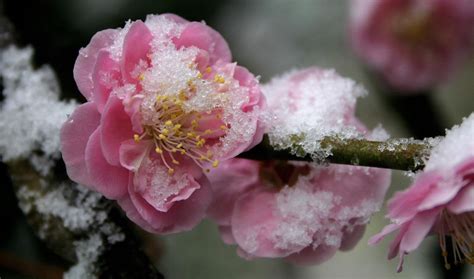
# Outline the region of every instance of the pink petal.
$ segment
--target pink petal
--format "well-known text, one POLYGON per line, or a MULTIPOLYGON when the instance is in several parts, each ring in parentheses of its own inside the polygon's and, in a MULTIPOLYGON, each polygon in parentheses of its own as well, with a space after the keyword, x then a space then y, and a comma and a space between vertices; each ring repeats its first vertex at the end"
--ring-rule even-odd
POLYGON ((98 109, 101 114, 111 92, 113 88, 120 85, 121 79, 120 68, 118 63, 110 57, 110 52, 103 50, 98 53, 97 57, 97 61, 92 75, 93 85, 93 94, 92 98, 98 109))
POLYGON ((255 105, 259 105, 262 108, 265 103, 265 98, 260 89, 259 83, 253 74, 251 73, 245 68, 241 66, 236 66, 234 72, 234 79, 238 80, 240 86, 247 87, 249 91, 249 102, 241 107, 244 112, 252 111, 252 109, 255 105))
POLYGON ((174 38, 173 41, 177 48, 194 46, 198 48, 208 52, 210 60, 209 62, 211 65, 219 60, 223 62, 231 62, 231 53, 226 41, 222 37, 219 33, 206 25, 202 23, 198 22, 189 22, 183 31, 178 38, 174 38))
POLYGON ((221 238, 225 244, 232 245, 232 244, 236 244, 235 240, 232 234, 232 228, 229 226, 219 226, 219 231, 221 238))
POLYGON ((417 177, 415 181, 411 187, 403 191, 396 193, 392 199, 388 203, 388 216, 392 219, 403 220, 407 220, 411 218, 418 213, 418 206, 425 198, 429 193, 434 186, 441 180, 441 176, 435 172, 426 172, 421 175, 417 177))
POLYGON ((403 237, 400 243, 400 250, 406 253, 409 253, 415 250, 421 243, 432 228, 438 216, 439 210, 431 210, 419 214, 410 222, 406 232, 403 237))
POLYGON ((121 100, 114 96, 110 96, 103 113, 100 126, 100 137, 103 155, 108 163, 114 166, 120 166, 120 156, 119 151, 121 144, 125 141, 133 138, 132 128, 130 118, 125 111, 121 100))
POLYGON ((230 225, 230 221, 235 202, 241 195, 255 184, 259 179, 258 175, 259 163, 255 161, 240 159, 231 159, 221 163, 218 168, 212 170, 207 176, 211 183, 212 188, 214 192, 214 198, 207 212, 210 218, 212 219, 220 225, 230 225))
POLYGON ((141 60, 148 64, 148 59, 147 55, 151 48, 150 43, 153 38, 152 34, 146 25, 142 21, 138 20, 133 23, 125 37, 124 41, 122 59, 122 72, 123 78, 126 82, 131 83, 137 83, 137 76, 131 76, 136 70, 141 60))
POLYGON ((276 209, 275 193, 257 189, 247 193, 239 198, 235 205, 231 221, 232 227, 232 233, 238 246, 244 251, 252 255, 259 257, 268 257, 270 258, 286 256, 295 251, 279 249, 275 246, 276 244, 272 238, 273 232, 281 221, 280 217, 275 215, 276 209))
POLYGON ((299 252, 291 255, 285 258, 289 262, 300 265, 314 265, 322 263, 330 259, 337 252, 338 248, 335 246, 320 245, 315 249, 312 247, 307 247, 299 252))
POLYGON ((60 132, 62 157, 66 165, 66 169, 69 177, 74 181, 80 184, 91 187, 92 186, 86 166, 85 159, 85 151, 87 143, 91 135, 97 128, 99 124, 100 116, 94 103, 89 102, 79 106, 76 109, 62 127, 60 132))
POLYGON ((465 212, 474 211, 474 182, 473 182, 468 186, 464 187, 458 194, 447 206, 448 210, 456 214, 460 214, 465 212))
POLYGON ((365 231, 366 226, 364 225, 359 225, 355 227, 354 227, 352 232, 348 233, 349 232, 345 232, 343 237, 341 241, 341 245, 339 249, 339 250, 343 251, 347 251, 352 250, 363 236, 365 231))
POLYGON ((79 55, 75 63, 73 71, 74 78, 81 93, 87 100, 91 99, 93 92, 93 87, 92 74, 96 61, 98 53, 100 50, 105 48, 112 44, 118 30, 108 29, 99 32, 94 35, 91 40, 87 47, 83 48, 79 51, 79 55))
POLYGON ((139 226, 143 229, 151 233, 154 233, 155 231, 152 226, 143 219, 137 210, 130 197, 129 196, 125 196, 125 197, 117 201, 119 205, 125 213, 128 218, 139 226))
POLYGON ((149 140, 143 140, 137 143, 135 140, 129 140, 122 143, 119 150, 120 156, 120 165, 125 168, 131 171, 136 172, 139 168, 143 161, 150 151, 153 146, 153 142, 149 140))
POLYGON ((186 200, 176 202, 171 209, 166 212, 158 211, 153 207, 136 192, 132 183, 129 186, 129 191, 130 197, 136 209, 143 220, 153 228, 153 232, 162 234, 173 233, 191 230, 195 226, 201 221, 210 202, 211 201, 212 193, 210 189, 208 180, 203 176, 197 181, 200 185, 200 188, 196 191, 186 200))
POLYGON ((197 165, 182 161, 175 168, 175 172, 172 176, 168 174, 168 169, 163 163, 162 158, 149 156, 142 162, 134 178, 134 190, 156 210, 163 212, 167 212, 176 202, 188 199, 200 186, 192 175, 193 169, 199 168, 197 165))
POLYGON ((371 237, 368 242, 369 245, 375 245, 379 243, 385 236, 399 229, 400 228, 400 224, 389 224, 383 228, 381 232, 371 237))
POLYGON ((97 191, 101 193, 109 199, 118 199, 126 195, 129 176, 129 171, 121 167, 116 167, 108 164, 103 155, 100 142, 100 132, 98 128, 91 136, 88 143, 85 151, 86 155, 85 157, 87 170, 90 176, 91 181, 95 187, 97 191))

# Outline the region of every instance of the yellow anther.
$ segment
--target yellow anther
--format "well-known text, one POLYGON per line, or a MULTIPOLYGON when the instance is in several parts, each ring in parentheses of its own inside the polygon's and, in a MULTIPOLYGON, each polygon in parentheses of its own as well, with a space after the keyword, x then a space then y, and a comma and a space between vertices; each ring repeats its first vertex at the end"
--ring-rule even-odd
POLYGON ((182 155, 186 155, 186 150, 182 149, 180 150, 182 155))
POLYGON ((168 174, 171 175, 175 174, 174 173, 174 169, 173 168, 169 168, 168 170, 168 174))
POLYGON ((155 150, 156 153, 161 154, 163 153, 162 149, 158 147, 156 147, 155 150))
POLYGON ((172 148, 171 151, 173 153, 177 152, 177 149, 176 148, 172 148))
POLYGON ((165 111, 169 109, 169 106, 167 104, 163 104, 163 108, 165 111))
POLYGON ((201 79, 203 76, 201 72, 200 71, 197 75, 197 78, 201 79))
POLYGON ((166 138, 166 136, 162 134, 159 134, 159 138, 163 140, 167 139, 166 138))
POLYGON ((169 130, 165 128, 165 129, 162 130, 162 132, 166 137, 169 133, 169 130))
POLYGON ((176 100, 174 101, 175 105, 180 106, 183 104, 183 101, 179 100, 176 100))
POLYGON ((226 125, 222 125, 221 124, 220 129, 225 130, 227 130, 228 127, 226 125))
POLYGON ((180 148, 184 145, 181 143, 180 143, 176 146, 176 148, 180 148))
POLYGON ((225 83, 225 80, 223 76, 216 74, 214 77, 214 81, 218 83, 225 83))
POLYGON ((192 138, 195 137, 195 133, 193 132, 188 132, 187 135, 188 138, 192 138))
POLYGON ((204 139, 200 139, 195 145, 200 148, 201 147, 205 144, 205 140, 204 139))
POLYGON ((210 73, 212 71, 211 67, 208 67, 205 69, 206 73, 210 73))
POLYGON ((166 126, 173 126, 173 122, 171 120, 167 120, 165 123, 166 126))
POLYGON ((193 127, 197 127, 198 125, 197 121, 196 120, 192 120, 191 124, 193 127))
POLYGON ((139 80, 142 81, 144 80, 144 75, 142 72, 138 77, 139 80))
POLYGON ((181 90, 178 95, 178 98, 182 101, 183 101, 187 100, 187 96, 186 95, 185 90, 181 90))
POLYGON ((219 162, 220 161, 216 160, 212 163, 212 167, 217 168, 219 164, 219 162))
POLYGON ((171 119, 175 119, 179 116, 177 114, 173 114, 169 117, 171 117, 171 119))
POLYGON ((219 112, 216 116, 217 119, 221 119, 222 118, 222 114, 220 113, 219 112))
POLYGON ((199 159, 200 161, 204 161, 208 158, 206 156, 202 155, 201 155, 199 159))
POLYGON ((213 132, 209 129, 207 129, 204 131, 204 135, 205 133, 207 135, 212 133, 213 132))
POLYGON ((173 130, 177 131, 178 130, 183 126, 180 124, 176 124, 173 128, 173 130))
POLYGON ((172 160, 172 163, 176 165, 177 165, 181 164, 176 160, 172 160))
POLYGON ((134 134, 134 136, 133 137, 135 142, 139 142, 140 140, 140 136, 138 134, 134 134))

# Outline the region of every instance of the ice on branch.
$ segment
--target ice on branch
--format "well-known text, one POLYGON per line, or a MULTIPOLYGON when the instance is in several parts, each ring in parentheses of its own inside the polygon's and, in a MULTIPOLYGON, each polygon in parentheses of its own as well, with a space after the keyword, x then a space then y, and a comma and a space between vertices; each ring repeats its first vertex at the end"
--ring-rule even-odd
MULTIPOLYGON (((331 154, 331 149, 321 149, 321 140, 328 136, 342 139, 357 138, 363 138, 365 133, 359 129, 361 124, 354 117, 354 112, 357 99, 367 95, 367 91, 351 79, 341 77, 333 70, 313 68, 298 71, 294 70, 272 80, 267 84, 263 86, 263 91, 266 97, 271 114, 268 119, 268 133, 271 145, 278 149, 285 149, 289 148, 297 155, 305 156, 310 153, 316 161, 321 161, 331 154)), ((385 140, 389 136, 381 127, 376 127, 370 138, 374 140, 385 140)))
POLYGON ((75 101, 63 102, 59 100, 59 87, 55 75, 48 65, 35 70, 32 65, 33 49, 29 47, 21 49, 12 46, 0 52, 0 75, 4 86, 3 93, 4 99, 0 106, 0 157, 6 161, 21 158, 28 158, 33 165, 45 175, 53 164, 52 159, 59 158, 59 128, 76 106, 75 101), (32 151, 41 151, 36 154, 32 151))

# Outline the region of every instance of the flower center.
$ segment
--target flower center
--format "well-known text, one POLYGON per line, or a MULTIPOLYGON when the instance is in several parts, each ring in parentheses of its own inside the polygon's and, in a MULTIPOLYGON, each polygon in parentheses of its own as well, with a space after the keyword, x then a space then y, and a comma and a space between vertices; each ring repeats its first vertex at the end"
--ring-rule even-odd
POLYGON ((439 234, 439 242, 445 262, 446 269, 450 269, 451 266, 448 260, 447 242, 450 241, 452 248, 452 257, 454 260, 454 264, 466 263, 474 264, 474 212, 470 212, 459 214, 452 214, 446 209, 441 212, 439 234))
POLYGON ((159 154, 164 164, 168 168, 168 172, 171 176, 175 171, 174 167, 180 164, 179 157, 186 156, 190 158, 199 166, 209 172, 209 170, 206 166, 210 164, 213 167, 218 167, 219 161, 214 158, 214 155, 210 148, 216 139, 224 135, 228 128, 221 120, 221 116, 218 111, 198 112, 193 111, 187 112, 183 109, 183 104, 187 99, 186 93, 182 92, 177 97, 162 95, 158 95, 154 104, 155 111, 152 124, 148 123, 143 126, 144 132, 140 135, 135 133, 134 138, 137 143, 144 138, 150 139, 153 141, 156 153, 159 154), (206 122, 223 123, 218 128, 201 123, 206 122), (211 129, 204 129, 207 125, 211 129), (202 121, 203 116, 207 121, 202 121))
POLYGON ((424 12, 418 11, 408 15, 401 15, 395 18, 392 26, 394 34, 401 40, 406 43, 413 47, 416 47, 425 44, 429 44, 431 36, 430 32, 432 23, 431 22, 431 18, 429 12, 424 12))
POLYGON ((310 171, 310 167, 308 165, 304 165, 298 166, 291 164, 286 161, 270 161, 268 162, 262 162, 260 165, 260 169, 259 173, 260 177, 268 186, 278 188, 276 189, 281 189, 287 186, 291 187, 296 184, 300 176, 304 176, 308 175, 310 171))

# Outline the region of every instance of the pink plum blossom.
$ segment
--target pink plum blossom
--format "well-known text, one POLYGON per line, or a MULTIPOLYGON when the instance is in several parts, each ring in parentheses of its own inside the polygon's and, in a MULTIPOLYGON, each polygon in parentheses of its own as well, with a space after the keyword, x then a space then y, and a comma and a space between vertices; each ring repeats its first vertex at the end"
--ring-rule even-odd
POLYGON ((402 270, 403 259, 405 255, 417 249, 425 237, 430 234, 437 234, 445 262, 445 266, 449 269, 448 256, 451 252, 455 264, 466 263, 474 264, 474 113, 459 126, 448 132, 445 138, 434 147, 428 160, 424 171, 418 174, 413 183, 408 189, 398 193, 388 202, 388 216, 392 222, 370 240, 370 244, 375 244, 382 240, 387 234, 398 231, 397 235, 391 244, 388 256, 390 260, 398 255, 399 259, 398 271, 402 270), (446 244, 447 240, 452 243, 452 251, 448 251, 446 244))
POLYGON ((375 70, 381 73, 385 80, 393 87, 398 89, 402 92, 412 92, 431 88, 447 78, 455 71, 470 52, 474 36, 474 2, 469 0, 352 0, 350 30, 350 34, 353 47, 358 55, 375 70))
MULTIPOLYGON (((347 251, 353 248, 361 238, 371 214, 379 209, 390 181, 390 170, 338 165, 322 166, 301 162, 272 161, 260 162, 243 159, 231 159, 221 164, 220 168, 212 171, 208 174, 215 195, 208 211, 208 216, 218 224, 223 241, 228 244, 235 244, 239 255, 248 259, 261 257, 270 258, 283 258, 288 261, 303 265, 320 263, 329 259, 339 250, 347 251)), ((325 127, 329 125, 344 127, 348 130, 358 131, 360 135, 370 136, 366 129, 354 116, 354 102, 350 96, 342 97, 338 93, 351 94, 355 87, 333 72, 317 68, 310 68, 299 71, 294 71, 271 82, 269 86, 264 87, 269 109, 274 114, 278 114, 267 123, 269 130, 285 129, 292 124, 299 124, 310 107, 317 107, 316 103, 339 104, 331 108, 333 117, 321 118, 309 118, 332 123, 312 123, 317 127, 325 127), (329 80, 332 86, 321 84, 329 80), (275 100, 285 102, 285 106, 275 100), (333 121, 338 116, 340 121, 333 121)), ((314 110, 314 114, 329 112, 314 110)), ((309 125, 301 128, 308 129, 309 125)))
POLYGON ((226 42, 217 32, 201 22, 188 22, 174 14, 149 15, 145 21, 127 22, 124 28, 103 30, 94 35, 87 47, 81 49, 74 68, 74 77, 80 91, 87 101, 76 109, 61 129, 62 155, 71 179, 103 194, 108 198, 117 200, 130 219, 149 231, 157 233, 171 233, 190 229, 202 219, 211 200, 211 188, 204 172, 218 167, 219 161, 231 158, 257 144, 262 139, 263 129, 258 115, 266 103, 256 79, 248 70, 231 62, 231 53, 226 42))

